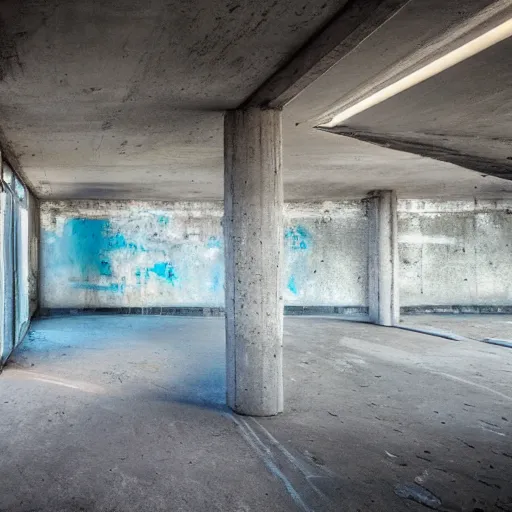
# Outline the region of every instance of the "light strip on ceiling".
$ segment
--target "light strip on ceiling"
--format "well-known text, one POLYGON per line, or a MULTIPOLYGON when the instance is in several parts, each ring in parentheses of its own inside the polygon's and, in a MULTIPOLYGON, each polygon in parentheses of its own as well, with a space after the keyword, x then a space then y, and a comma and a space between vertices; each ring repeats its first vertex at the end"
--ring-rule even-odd
POLYGON ((430 78, 455 65, 502 41, 512 35, 512 19, 510 19, 491 30, 443 56, 438 59, 405 77, 373 94, 350 107, 335 115, 330 122, 320 125, 321 127, 332 128, 339 125, 346 120, 404 91, 430 78))

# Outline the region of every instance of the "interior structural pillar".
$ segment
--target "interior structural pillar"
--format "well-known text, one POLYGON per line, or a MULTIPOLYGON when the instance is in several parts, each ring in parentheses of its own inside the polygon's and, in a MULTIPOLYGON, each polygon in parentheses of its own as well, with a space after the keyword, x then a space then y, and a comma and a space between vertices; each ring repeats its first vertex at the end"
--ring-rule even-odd
POLYGON ((282 264, 283 242, 283 204, 281 114, 280 110, 252 108, 244 110, 228 111, 225 116, 224 136, 225 152, 224 197, 224 220, 226 293, 227 403, 235 412, 246 415, 261 416, 276 415, 283 410, 282 344, 283 331, 282 264))
POLYGON ((399 320, 398 242, 397 229, 397 199, 395 191, 374 191, 369 200, 369 316, 371 322, 385 326, 392 326, 398 324, 399 320))

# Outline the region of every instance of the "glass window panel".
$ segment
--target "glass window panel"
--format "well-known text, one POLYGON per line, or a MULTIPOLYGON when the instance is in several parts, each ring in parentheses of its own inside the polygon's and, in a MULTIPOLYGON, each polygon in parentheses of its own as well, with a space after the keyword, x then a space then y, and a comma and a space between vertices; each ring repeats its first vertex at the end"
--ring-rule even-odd
POLYGON ((15 192, 20 201, 23 201, 25 197, 25 188, 21 181, 16 177, 14 177, 15 181, 15 192))
POLYGON ((13 181, 14 175, 12 170, 9 165, 5 162, 3 162, 3 178, 4 182, 11 186, 13 181))

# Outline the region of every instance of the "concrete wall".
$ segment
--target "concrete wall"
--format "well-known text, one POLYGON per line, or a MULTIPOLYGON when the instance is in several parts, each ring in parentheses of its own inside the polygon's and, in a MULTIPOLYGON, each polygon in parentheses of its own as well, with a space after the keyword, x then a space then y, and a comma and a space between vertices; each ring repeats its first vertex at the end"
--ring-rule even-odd
POLYGON ((400 306, 436 305, 512 305, 512 199, 496 201, 412 201, 399 201, 400 306))
MULTIPOLYGON (((221 203, 180 203, 116 201, 41 202, 41 307, 58 308, 193 306, 224 306, 224 269, 221 219, 223 211, 221 203)), ((285 233, 285 303, 291 305, 321 305, 364 306, 367 301, 367 221, 365 206, 359 202, 287 205, 285 233)))
MULTIPOLYGON (((222 226, 222 205, 218 203, 182 203, 111 201, 41 202, 41 306, 47 308, 145 307, 172 306, 224 306, 224 272, 222 226)), ((512 201, 442 201, 400 200, 399 206, 400 304, 404 306, 512 305, 512 201)), ((292 203, 286 205, 284 298, 287 305, 304 306, 368 306, 368 219, 364 200, 321 203, 292 203)))

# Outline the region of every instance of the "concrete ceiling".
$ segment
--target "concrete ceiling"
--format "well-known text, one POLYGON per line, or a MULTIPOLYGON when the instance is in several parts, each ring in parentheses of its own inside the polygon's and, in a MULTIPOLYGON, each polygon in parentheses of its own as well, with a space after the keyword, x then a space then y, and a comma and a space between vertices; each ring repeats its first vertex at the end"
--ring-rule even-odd
POLYGON ((347 120, 338 132, 388 147, 433 157, 485 173, 512 180, 512 37, 493 46, 445 71, 347 120))
MULTIPOLYGON (((0 97, 1 141, 6 154, 42 198, 222 199, 223 150, 222 145, 222 111, 239 106, 344 7, 346 2, 337 0, 260 0, 221 0, 188 2, 154 0, 143 3, 137 0, 62 2, 55 0, 0 1, 0 97)), ((306 89, 285 109, 284 126, 285 195, 289 200, 359 197, 376 188, 397 188, 404 197, 463 196, 501 197, 512 192, 512 181, 491 177, 454 165, 315 130, 313 119, 324 113, 335 102, 395 63, 492 3, 479 0, 457 2, 410 0, 398 13, 306 89)), ((441 136, 458 123, 455 113, 469 103, 454 103, 452 113, 444 120, 443 113, 449 98, 441 102, 437 85, 421 103, 425 89, 399 103, 402 110, 369 111, 350 121, 349 130, 380 133, 411 132, 423 120, 414 107, 415 103, 430 114, 431 131, 441 136)), ((496 82, 491 91, 481 79, 473 84, 490 101, 471 111, 471 116, 479 116, 484 108, 489 131, 499 103, 506 106, 497 138, 510 128, 510 88, 503 94, 504 82, 496 82)))

